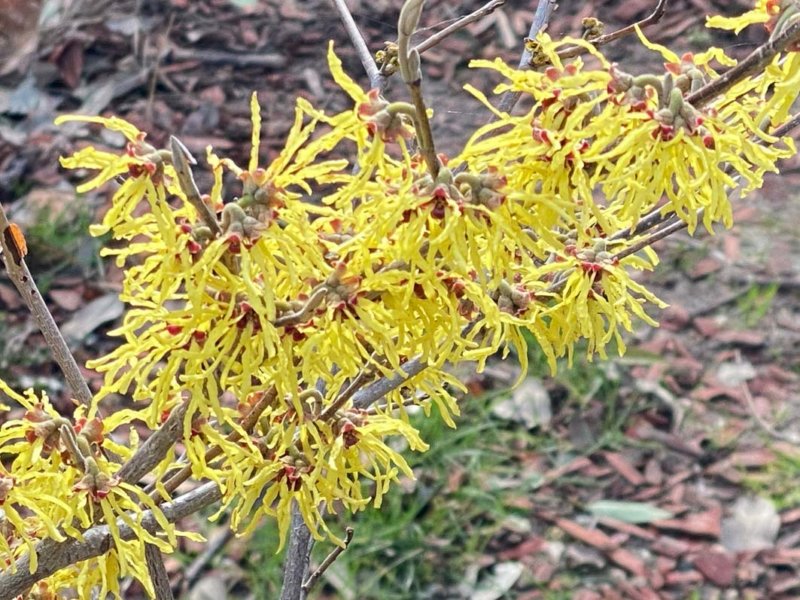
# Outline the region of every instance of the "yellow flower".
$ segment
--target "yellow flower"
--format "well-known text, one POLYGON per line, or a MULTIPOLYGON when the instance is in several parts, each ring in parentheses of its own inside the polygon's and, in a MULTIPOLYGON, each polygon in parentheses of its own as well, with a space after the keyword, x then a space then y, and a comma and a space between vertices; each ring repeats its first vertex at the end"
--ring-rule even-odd
POLYGON ((756 0, 754 9, 734 17, 712 16, 706 17, 706 26, 710 28, 715 28, 728 30, 732 30, 737 34, 750 25, 761 23, 767 24, 774 20, 781 10, 781 4, 780 0, 756 0))

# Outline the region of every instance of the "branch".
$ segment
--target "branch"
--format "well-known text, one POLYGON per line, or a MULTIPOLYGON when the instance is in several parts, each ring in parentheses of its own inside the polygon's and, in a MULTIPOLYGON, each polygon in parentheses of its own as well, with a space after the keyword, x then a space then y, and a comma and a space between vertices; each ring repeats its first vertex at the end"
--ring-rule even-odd
POLYGON ((302 590, 306 593, 313 587, 324 573, 333 563, 347 548, 353 539, 354 531, 353 527, 346 527, 346 535, 343 546, 336 546, 323 561, 319 567, 313 572, 302 586, 302 590))
POLYGON ((305 577, 309 567, 310 555, 314 541, 295 501, 293 501, 291 528, 284 566, 284 576, 280 600, 304 600, 307 590, 304 585, 305 577))
POLYGON ((195 160, 181 142, 174 136, 170 136, 170 147, 172 163, 177 175, 178 184, 189 202, 197 211, 202 220, 211 230, 215 236, 219 236, 222 232, 220 225, 215 214, 203 199, 194 181, 190 164, 196 164, 195 160))
POLYGON ((342 390, 332 404, 329 406, 320 414, 319 419, 325 421, 332 418, 338 410, 344 406, 344 405, 367 380, 369 376, 369 367, 364 367, 353 379, 344 390, 342 390))
POLYGON ((333 3, 342 21, 346 31, 366 72, 370 82, 371 89, 382 89, 385 87, 386 77, 379 70, 366 44, 365 40, 353 18, 344 0, 333 0, 333 3))
POLYGON ((1 203, 0 205, 0 246, 2 250, 2 256, 8 275, 27 305, 53 356, 64 376, 74 398, 87 407, 92 403, 92 395, 76 361, 69 349, 39 291, 24 259, 26 248, 19 248, 20 242, 24 247, 24 241, 17 240, 14 234, 17 226, 10 223, 1 203))
POLYGON ((685 98, 685 100, 698 109, 715 97, 723 93, 743 79, 762 70, 771 63, 775 56, 785 50, 792 44, 800 40, 800 19, 790 25, 778 35, 770 39, 735 66, 730 69, 718 78, 713 80, 685 98))
POLYGON ((155 593, 155 600, 174 600, 174 596, 172 592, 168 574, 166 570, 161 552, 157 546, 149 543, 145 545, 145 558, 149 576, 153 584, 155 593))
MULTIPOLYGON (((16 570, 12 573, 8 568, 0 577, 0 598, 14 598, 24 594, 37 582, 70 565, 99 556, 111 549, 112 538, 108 525, 100 525, 83 532, 83 540, 70 539, 59 542, 45 540, 37 544, 38 566, 31 574, 30 567, 30 556, 26 554, 16 561, 16 570)), ((223 495, 215 482, 207 482, 175 500, 162 505, 161 510, 169 523, 173 523, 202 509, 220 500, 223 495)), ((142 528, 151 533, 159 532, 160 526, 150 510, 143 512, 141 524, 136 529, 142 528)), ((118 519, 117 524, 121 538, 127 540, 135 538, 135 531, 124 520, 118 519)))
MULTIPOLYGON (((539 0, 537 6, 533 21, 528 33, 528 38, 532 39, 536 37, 538 33, 545 29, 553 13, 558 6, 555 0, 539 0)), ((519 100, 522 94, 521 92, 508 91, 503 94, 498 105, 498 111, 507 113, 512 110, 519 100)), ((531 52, 525 47, 518 65, 519 69, 530 69, 531 52)), ((489 122, 493 122, 497 117, 493 115, 489 122)))
POLYGON ((181 436, 184 418, 189 402, 185 402, 173 409, 167 420, 151 435, 145 441, 134 454, 121 468, 116 475, 123 481, 133 484, 137 483, 157 465, 181 436))
POLYGON ((435 146, 424 98, 422 94, 422 75, 420 67, 420 56, 418 51, 410 46, 410 38, 416 31, 424 4, 424 0, 406 0, 401 10, 398 22, 398 61, 401 75, 409 90, 416 113, 414 121, 420 153, 424 159, 432 178, 436 180, 440 167, 439 159, 436 155, 435 146))
POLYGON ((488 3, 471 13, 459 19, 414 47, 420 55, 426 51, 432 48, 457 31, 493 12, 498 8, 505 4, 506 0, 490 0, 488 3))
MULTIPOLYGON (((637 26, 642 29, 654 24, 658 23, 666 11, 668 0, 659 0, 657 5, 651 14, 643 19, 637 22, 605 35, 600 36, 596 38, 588 40, 593 46, 598 47, 607 44, 634 32, 637 26)), ((563 59, 572 58, 583 54, 587 51, 578 45, 561 51, 557 55, 563 59)))

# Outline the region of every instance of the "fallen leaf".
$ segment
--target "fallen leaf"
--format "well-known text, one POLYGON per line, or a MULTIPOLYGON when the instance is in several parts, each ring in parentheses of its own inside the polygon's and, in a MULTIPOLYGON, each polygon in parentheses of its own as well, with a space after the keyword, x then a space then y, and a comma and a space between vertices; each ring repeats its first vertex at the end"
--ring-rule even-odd
POLYGON ((733 362, 723 362, 717 367, 716 376, 717 380, 728 386, 735 386, 754 378, 757 374, 755 369, 752 364, 747 361, 742 360, 733 362))
POLYGON ((630 483, 635 486, 641 485, 645 482, 644 478, 639 471, 632 466, 625 457, 618 453, 612 452, 605 452, 604 456, 610 465, 625 479, 630 483))
POLYGON ((552 417, 551 398, 539 378, 528 377, 514 390, 510 396, 499 400, 492 406, 492 414, 504 420, 521 423, 528 429, 532 429, 538 426, 545 426, 549 424, 552 417))
POLYGON ((731 515, 722 521, 720 541, 727 550, 732 552, 753 551, 761 550, 773 547, 781 525, 779 516, 772 501, 766 498, 755 496, 745 496, 739 498, 732 508, 731 515))
POLYGON ((651 504, 635 502, 618 501, 610 500, 603 500, 589 503, 586 508, 593 515, 600 518, 606 517, 630 524, 649 523, 654 521, 668 519, 673 516, 670 512, 661 509, 651 504))
POLYGON ((613 549, 614 545, 613 540, 603 532, 596 529, 589 529, 567 519, 560 518, 555 521, 555 524, 569 535, 582 542, 602 550, 613 549))
POLYGON ((522 574, 525 568, 522 563, 514 561, 510 561, 496 564, 492 570, 491 574, 481 579, 476 590, 470 596, 470 600, 496 600, 505 596, 512 588, 522 574))
POLYGON ((738 331, 732 330, 718 333, 714 338, 719 342, 733 344, 738 346, 751 347, 759 347, 764 345, 766 337, 764 333, 757 331, 748 331, 750 330, 738 331))
POLYGON ((689 277, 693 279, 699 279, 717 271, 722 268, 722 263, 714 257, 708 257, 700 260, 692 266, 688 273, 689 277))
POLYGON ((61 327, 61 331, 68 343, 73 344, 80 343, 93 331, 102 324, 115 320, 123 314, 124 306, 115 293, 110 293, 97 298, 73 314, 72 318, 61 327))
POLYGON ((701 513, 690 514, 683 518, 679 519, 670 519, 655 521, 653 523, 657 528, 675 530, 696 535, 701 535, 717 538, 720 534, 720 527, 721 509, 715 508, 701 513))

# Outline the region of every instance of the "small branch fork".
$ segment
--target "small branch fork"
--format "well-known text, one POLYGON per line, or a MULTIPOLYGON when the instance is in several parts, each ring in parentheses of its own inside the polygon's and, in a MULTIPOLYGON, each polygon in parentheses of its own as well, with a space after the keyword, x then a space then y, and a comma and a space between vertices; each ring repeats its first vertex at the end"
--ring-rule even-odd
POLYGON ((448 37, 472 23, 490 14, 505 4, 506 0, 491 0, 483 6, 471 13, 457 20, 440 31, 432 35, 419 44, 414 47, 420 55, 437 45, 448 37))
POLYGON ((313 587, 324 573, 347 548, 353 539, 354 531, 353 527, 347 527, 345 531, 345 538, 343 546, 336 546, 323 561, 320 565, 309 577, 302 585, 302 589, 305 594, 313 587))

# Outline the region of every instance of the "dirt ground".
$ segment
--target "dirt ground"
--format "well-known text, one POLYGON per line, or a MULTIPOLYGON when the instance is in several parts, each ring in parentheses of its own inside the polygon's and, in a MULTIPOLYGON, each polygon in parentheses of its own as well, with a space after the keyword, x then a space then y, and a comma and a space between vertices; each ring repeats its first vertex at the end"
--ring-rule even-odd
MULTIPOLYGON (((762 191, 737 203, 735 228, 712 235, 677 235, 661 243, 662 266, 646 281, 671 306, 660 316, 660 329, 641 328, 631 339, 629 355, 604 366, 627 416, 613 444, 601 437, 609 409, 604 399, 590 390, 576 403, 560 380, 544 380, 552 411, 543 429, 564 450, 555 454, 528 452, 518 458, 526 473, 539 472, 542 481, 516 501, 531 523, 523 532, 499 533, 483 553, 482 571, 494 575, 510 564, 522 566, 521 574, 499 595, 481 598, 671 599, 694 598, 800 598, 800 302, 800 161, 790 160, 762 191), (654 505, 670 514, 633 523, 622 504, 587 514, 600 499, 654 505)), ((110 193, 75 197, 72 179, 58 167, 57 157, 97 135, 90 127, 53 127, 53 117, 64 112, 120 115, 147 132, 156 146, 175 134, 199 157, 208 144, 238 159, 250 150, 249 94, 256 89, 262 105, 268 152, 272 156, 291 124, 293 99, 299 95, 328 110, 343 108, 345 101, 328 76, 324 53, 332 38, 349 74, 365 82, 363 71, 329 0, 239 1, 216 0, 58 1, 45 1, 41 27, 25 31, 23 14, 12 35, 0 36, 0 63, 10 67, 0 80, 0 199, 28 234, 32 268, 80 363, 110 348, 103 334, 120 316, 118 269, 97 259, 97 242, 85 236, 85 226, 107 207, 110 193)), ((471 57, 502 58, 516 63, 536 3, 510 0, 503 7, 424 55, 425 91, 435 112, 434 131, 444 153, 456 153, 471 129, 486 120, 487 113, 461 89, 467 81, 488 94, 495 82, 466 67, 471 57)), ((49 389, 65 411, 71 407, 60 378, 12 285, 0 274, 0 378, 49 389)), ((679 52, 703 48, 710 40, 701 16, 748 7, 746 1, 673 0, 662 22, 646 33, 679 52)), ((646 0, 563 2, 548 30, 552 35, 579 34, 581 17, 597 15, 612 29, 648 15, 655 3, 646 0)), ((400 0, 354 0, 347 2, 372 49, 393 38, 400 0)), ((427 2, 420 39, 440 25, 481 6, 480 0, 427 2)), ((659 61, 630 38, 607 49, 608 56, 635 70, 660 69, 659 61)), ((761 38, 756 31, 736 40, 724 37, 715 40, 743 57, 761 38)), ((477 391, 498 386, 491 373, 470 382, 477 391)), ((9 8, 37 4, 2 0, 9 8)), ((387 95, 404 97, 396 82, 387 95)))

